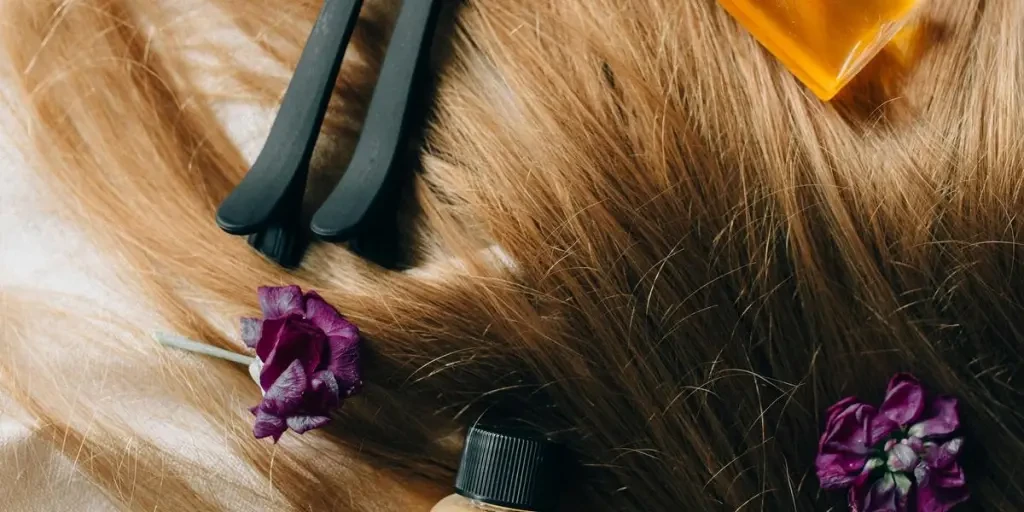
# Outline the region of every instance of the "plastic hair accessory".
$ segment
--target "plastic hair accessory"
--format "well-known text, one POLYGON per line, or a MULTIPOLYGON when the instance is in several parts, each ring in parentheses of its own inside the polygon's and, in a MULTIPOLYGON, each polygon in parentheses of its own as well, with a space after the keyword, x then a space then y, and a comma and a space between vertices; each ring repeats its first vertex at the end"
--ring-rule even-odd
MULTIPOLYGON (((247 236, 250 246, 283 267, 292 269, 300 264, 307 245, 307 226, 302 225, 301 213, 311 159, 343 59, 363 4, 363 0, 325 0, 303 51, 263 148, 246 176, 220 206, 217 213, 217 223, 226 233, 247 236)), ((431 45, 444 2, 440 0, 404 0, 400 10, 357 146, 342 179, 312 218, 311 230, 322 239, 336 242, 355 241, 362 234, 378 236, 394 221, 401 171, 411 166, 404 157, 409 151, 412 128, 422 112, 431 45)))
POLYGON ((819 450, 815 463, 821 487, 827 490, 848 490, 848 500, 851 512, 947 512, 969 498, 964 471, 957 462, 964 440, 956 433, 960 427, 957 399, 945 396, 930 396, 915 377, 907 374, 898 374, 891 379, 883 404, 878 408, 861 402, 853 397, 843 399, 828 409, 825 431, 819 440, 819 450))
POLYGON ((249 244, 258 251, 285 268, 298 267, 306 248, 305 227, 301 225, 300 216, 311 158, 349 41, 356 25, 363 0, 327 0, 324 4, 308 39, 263 148, 246 176, 220 206, 217 213, 217 224, 229 234, 248 235, 249 244))
POLYGON ((822 100, 830 100, 880 52, 908 23, 923 0, 719 0, 720 4, 740 22, 765 47, 822 100))
POLYGON ((173 335, 158 333, 155 339, 167 346, 220 358, 249 366, 250 375, 260 387, 263 397, 259 405, 250 410, 255 417, 253 433, 256 438, 270 437, 276 442, 289 429, 299 434, 325 426, 347 398, 357 393, 363 386, 360 361, 361 338, 358 329, 315 292, 304 293, 295 285, 279 287, 260 287, 258 293, 263 318, 242 318, 241 323, 241 340, 255 351, 257 357, 253 358, 173 335))
POLYGON ((380 230, 380 218, 394 217, 397 180, 403 168, 408 168, 410 163, 401 157, 408 152, 409 136, 413 122, 421 113, 422 93, 425 88, 431 47, 443 2, 439 0, 405 0, 402 4, 359 139, 350 162, 341 180, 313 217, 311 227, 314 234, 326 241, 347 241, 369 231, 380 230))

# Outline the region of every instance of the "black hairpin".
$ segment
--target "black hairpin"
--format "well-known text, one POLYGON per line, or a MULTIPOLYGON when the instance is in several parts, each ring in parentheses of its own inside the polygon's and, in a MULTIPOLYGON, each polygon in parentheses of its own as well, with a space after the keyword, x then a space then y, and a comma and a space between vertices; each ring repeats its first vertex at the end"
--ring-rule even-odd
POLYGON ((374 216, 388 214, 380 207, 388 202, 381 199, 395 194, 396 167, 400 167, 401 155, 415 109, 413 105, 417 89, 422 87, 430 53, 430 49, 442 2, 438 0, 404 0, 386 53, 378 82, 375 88, 364 126, 352 158, 342 179, 314 216, 311 227, 314 234, 326 240, 335 241, 347 241, 375 222, 374 216))
POLYGON ((237 235, 248 235, 251 246, 285 268, 297 266, 305 249, 305 227, 300 225, 301 207, 306 184, 310 160, 345 52, 357 21, 362 0, 325 0, 283 99, 280 109, 264 146, 252 167, 245 177, 219 207, 216 222, 226 232, 237 235))

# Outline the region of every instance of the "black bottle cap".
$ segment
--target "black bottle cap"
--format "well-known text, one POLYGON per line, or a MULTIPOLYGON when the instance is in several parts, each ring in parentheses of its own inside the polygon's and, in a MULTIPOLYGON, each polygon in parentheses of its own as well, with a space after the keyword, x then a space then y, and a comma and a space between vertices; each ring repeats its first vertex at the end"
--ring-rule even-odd
POLYGON ((495 506, 528 511, 549 511, 555 506, 563 483, 561 479, 564 460, 564 450, 561 445, 523 430, 479 425, 470 429, 466 439, 455 487, 457 493, 467 498, 495 506))

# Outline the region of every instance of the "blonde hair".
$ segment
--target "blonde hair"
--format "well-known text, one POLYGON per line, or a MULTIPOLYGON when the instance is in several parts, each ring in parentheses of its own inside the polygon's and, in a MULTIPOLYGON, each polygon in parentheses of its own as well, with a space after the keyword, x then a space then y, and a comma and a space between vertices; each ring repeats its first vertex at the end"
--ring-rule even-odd
MULTIPOLYGON (((876 398, 890 374, 903 370, 960 399, 968 432, 966 469, 975 504, 988 511, 1024 507, 1024 432, 1018 381, 1024 358, 1022 212, 1024 4, 1016 0, 934 0, 927 12, 928 49, 885 102, 851 93, 829 105, 814 99, 711 0, 477 0, 459 4, 438 61, 436 98, 410 192, 408 249, 418 270, 387 272, 338 245, 314 244, 300 269, 288 274, 215 226, 215 209, 247 169, 248 161, 214 110, 224 99, 273 109, 319 7, 313 0, 189 0, 169 5, 133 0, 5 0, 3 44, 22 93, 18 100, 39 169, 66 211, 104 247, 130 293, 141 293, 166 324, 185 335, 240 350, 225 323, 256 309, 256 286, 293 283, 319 291, 367 334, 369 393, 346 404, 336 433, 286 437, 276 449, 251 439, 248 407, 259 398, 242 367, 165 354, 138 342, 140 324, 91 326, 123 333, 113 338, 70 327, 53 343, 94 348, 80 384, 137 386, 191 411, 252 470, 252 475, 221 474, 197 488, 194 461, 153 441, 113 412, 122 403, 70 386, 36 385, 27 375, 63 375, 73 369, 32 355, 30 347, 48 338, 27 326, 4 338, 3 382, 39 420, 39 434, 70 455, 88 454, 79 469, 125 509, 217 510, 217 489, 232 488, 265 509, 406 510, 387 490, 423 481, 423 503, 443 492, 456 468, 459 430, 483 413, 516 417, 563 438, 582 462, 576 490, 582 509, 679 510, 821 510, 836 497, 818 490, 812 463, 824 408, 847 394, 876 398), (240 47, 220 36, 234 28, 247 36, 240 47), (87 429, 77 415, 84 406, 96 411, 87 429), (506 263, 496 265, 488 247, 500 247, 506 263)), ((385 45, 396 1, 368 2, 342 70, 314 172, 314 188, 330 183, 352 145, 385 45)), ((33 323, 30 300, 19 300, 4 311, 17 325, 33 323)))

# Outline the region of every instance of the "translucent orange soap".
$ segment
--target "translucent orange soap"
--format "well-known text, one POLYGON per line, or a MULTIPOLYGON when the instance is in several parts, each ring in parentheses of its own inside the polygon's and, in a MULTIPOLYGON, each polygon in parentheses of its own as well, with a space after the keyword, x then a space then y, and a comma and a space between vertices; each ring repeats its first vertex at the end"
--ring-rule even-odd
POLYGON ((921 0, 719 0, 725 9, 821 99, 830 100, 874 57, 894 38, 910 19, 921 0))

